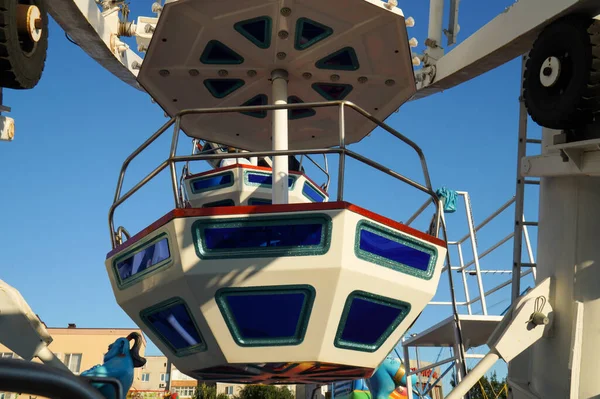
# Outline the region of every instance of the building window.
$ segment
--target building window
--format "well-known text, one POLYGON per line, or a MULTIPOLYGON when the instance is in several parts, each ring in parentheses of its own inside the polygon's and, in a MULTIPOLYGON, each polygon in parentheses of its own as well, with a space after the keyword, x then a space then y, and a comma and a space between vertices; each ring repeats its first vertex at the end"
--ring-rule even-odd
POLYGON ((227 386, 225 391, 226 391, 227 396, 228 395, 233 395, 233 391, 234 387, 232 386, 227 386))
POLYGON ((147 373, 142 373, 141 377, 141 381, 146 382, 150 381, 149 380, 149 375, 151 374, 147 373))
POLYGON ((64 363, 69 369, 71 371, 74 373, 79 373, 80 371, 82 354, 65 354, 65 358, 64 363))
POLYGON ((161 382, 165 382, 168 381, 168 377, 166 373, 161 373, 160 376, 160 380, 161 382))
POLYGON ((0 353, 0 358, 6 358, 10 359, 13 358, 13 353, 9 352, 5 352, 7 353, 0 353))
POLYGON ((178 393, 180 397, 184 398, 185 397, 193 397, 195 394, 195 387, 173 387, 173 392, 178 393))

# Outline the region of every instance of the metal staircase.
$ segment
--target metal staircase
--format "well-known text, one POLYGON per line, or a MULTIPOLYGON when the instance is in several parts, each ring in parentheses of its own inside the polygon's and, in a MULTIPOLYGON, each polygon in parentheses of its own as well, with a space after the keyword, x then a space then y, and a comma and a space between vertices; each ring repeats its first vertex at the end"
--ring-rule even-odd
MULTIPOLYGON (((531 186, 539 188, 540 180, 531 178, 523 178, 520 173, 521 169, 521 160, 528 156, 527 151, 528 144, 534 144, 539 151, 542 141, 541 139, 528 138, 528 123, 529 117, 526 109, 522 89, 519 101, 520 106, 519 113, 518 149, 516 175, 515 214, 514 244, 513 251, 512 291, 511 296, 513 302, 521 293, 520 280, 523 266, 528 268, 536 279, 536 273, 535 269, 536 265, 534 261, 526 262, 522 262, 523 239, 525 239, 528 252, 529 258, 533 259, 529 237, 526 228, 527 226, 538 227, 538 221, 526 221, 524 217, 525 196, 526 186, 531 186)), ((527 59, 527 56, 522 56, 522 70, 524 71, 527 59)))
MULTIPOLYGON (((456 193, 464 205, 468 232, 455 241, 448 237, 449 256, 443 271, 448 273, 450 301, 431 301, 430 306, 450 307, 452 314, 424 331, 403 338, 402 342, 404 362, 410 364, 412 350, 417 363, 416 369, 407 370, 407 375, 421 374, 436 367, 445 366, 439 377, 420 389, 419 397, 425 397, 435 385, 452 371, 456 382, 460 382, 467 371, 466 362, 471 359, 480 359, 484 356, 470 351, 486 344, 490 336, 502 319, 504 312, 494 313, 490 308, 487 299, 506 287, 512 286, 509 301, 513 301, 522 294, 521 282, 531 274, 535 283, 535 259, 528 228, 537 227, 538 223, 533 221, 526 221, 524 214, 526 186, 539 187, 539 180, 525 179, 520 176, 519 167, 521 159, 526 156, 528 144, 541 144, 541 140, 527 138, 527 129, 528 115, 521 96, 520 105, 516 194, 485 219, 475 226, 469 193, 460 191, 456 193), (514 203, 514 230, 481 252, 478 244, 477 235, 489 224, 505 213, 514 203), (484 268, 480 261, 513 239, 512 262, 506 260, 507 267, 484 268), (419 363, 419 348, 450 348, 451 356, 422 367, 419 363), (486 290, 483 276, 492 276, 510 275, 507 279, 496 283, 490 288, 486 290), (468 282, 474 277, 476 284, 476 293, 474 298, 468 282), (457 291, 462 288, 463 300, 457 300, 457 291), (471 251, 472 260, 466 261, 465 251, 471 251), (454 273, 460 274, 460 279, 454 279, 454 273), (474 305, 478 305, 480 312, 475 312, 474 305), (455 248, 454 253, 449 250, 455 248), (523 248, 527 249, 523 255, 523 248)), ((411 224, 428 208, 426 203, 406 223, 411 224)), ((409 399, 414 397, 413 390, 410 384, 411 379, 407 378, 407 394, 409 399)), ((446 227, 446 218, 443 216, 443 223, 446 227)), ((444 290, 441 284, 438 290, 444 290)))

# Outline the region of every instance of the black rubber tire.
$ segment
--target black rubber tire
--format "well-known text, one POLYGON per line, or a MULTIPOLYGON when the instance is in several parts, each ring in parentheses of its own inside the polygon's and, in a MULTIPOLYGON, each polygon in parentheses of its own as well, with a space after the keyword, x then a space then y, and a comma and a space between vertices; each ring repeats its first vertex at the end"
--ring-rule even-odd
POLYGON ((524 102, 530 116, 535 122, 544 127, 560 130, 577 129, 593 122, 595 113, 600 110, 600 22, 584 16, 568 16, 553 23, 544 29, 535 42, 529 56, 524 74, 523 87, 524 102), (543 87, 539 74, 545 60, 553 55, 561 60, 561 71, 559 79, 553 87, 543 87))
POLYGON ((36 86, 41 78, 44 69, 48 44, 48 16, 46 0, 0 0, 0 87, 15 89, 30 89, 36 86), (17 4, 24 4, 35 5, 40 9, 43 31, 40 40, 35 44, 24 42, 23 47, 17 28, 17 4))

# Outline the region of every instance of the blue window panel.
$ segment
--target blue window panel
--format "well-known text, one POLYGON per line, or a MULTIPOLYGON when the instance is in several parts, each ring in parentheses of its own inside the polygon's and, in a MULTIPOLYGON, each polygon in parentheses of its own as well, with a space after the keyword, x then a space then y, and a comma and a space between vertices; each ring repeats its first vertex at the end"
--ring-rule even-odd
POLYGON ((320 192, 311 184, 307 182, 305 182, 303 188, 303 194, 313 202, 324 202, 325 198, 325 196, 320 192))
POLYGON ((298 344, 303 340, 310 315, 314 298, 314 288, 307 286, 298 286, 294 288, 274 287, 223 289, 217 293, 217 300, 227 323, 234 338, 241 346, 293 345, 298 344))
POLYGON ((272 200, 263 199, 255 198, 250 198, 248 202, 250 206, 251 205, 272 205, 272 200))
POLYGON ((118 262, 115 267, 121 282, 123 282, 157 265, 170 258, 170 253, 168 243, 168 239, 165 237, 159 241, 155 242, 130 256, 118 262))
POLYGON ((212 220, 197 220, 192 226, 192 232, 197 256, 201 259, 254 258, 298 256, 313 256, 322 255, 328 252, 331 241, 331 218, 326 215, 318 214, 308 214, 306 215, 274 216, 212 220))
POLYGON ((397 317, 402 313, 402 309, 400 309, 375 303, 361 298, 353 298, 344 329, 341 336, 341 340, 369 345, 375 344, 397 317))
POLYGON ((355 291, 348 297, 336 337, 335 345, 338 347, 369 352, 374 352, 383 344, 408 314, 411 308, 410 304, 360 291, 355 291))
POLYGON ((317 246, 322 242, 323 224, 319 223, 310 223, 312 224, 268 225, 269 224, 252 226, 207 228, 204 231, 204 243, 207 250, 225 250, 249 248, 288 247, 311 246, 317 246))
MULTIPOLYGON (((256 184, 262 186, 272 186, 272 174, 267 174, 247 173, 247 181, 252 184, 256 184)), ((295 177, 288 177, 288 187, 291 188, 295 180, 295 177)))
POLYGON ((168 304, 163 306, 159 304, 156 308, 147 310, 142 312, 142 318, 153 330, 157 335, 177 353, 187 352, 192 349, 205 349, 205 344, 187 308, 183 302, 179 300, 175 300, 168 304))
POLYGON ((390 239, 368 230, 364 229, 360 231, 360 241, 359 248, 364 251, 401 264, 423 271, 427 271, 429 267, 431 259, 431 254, 390 239))
POLYGON ((192 193, 196 193, 211 190, 223 187, 231 186, 233 183, 233 175, 234 174, 230 173, 223 174, 205 177, 199 178, 191 182, 192 193))

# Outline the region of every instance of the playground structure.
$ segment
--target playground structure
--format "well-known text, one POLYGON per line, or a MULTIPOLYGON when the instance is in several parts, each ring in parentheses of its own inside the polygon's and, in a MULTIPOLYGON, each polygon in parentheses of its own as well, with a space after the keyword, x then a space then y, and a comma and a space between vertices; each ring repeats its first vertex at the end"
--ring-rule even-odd
MULTIPOLYGON (((410 347, 440 345, 455 348, 451 358, 459 383, 448 398, 461 398, 500 357, 509 363, 510 396, 591 398, 600 393, 600 385, 591 370, 597 370, 596 295, 597 270, 592 266, 600 254, 594 244, 600 149, 595 117, 599 108, 596 98, 598 23, 592 18, 600 14, 599 0, 520 0, 447 54, 442 49, 443 0, 431 0, 426 52, 412 55, 406 28, 414 24, 392 2, 353 0, 353 6, 342 9, 324 1, 249 1, 233 15, 224 2, 180 0, 154 6, 156 17, 129 21, 125 2, 56 0, 48 4, 50 13, 80 47, 122 80, 149 93, 172 118, 125 160, 109 216, 112 250, 105 262, 117 302, 181 370, 202 379, 247 382, 320 382, 369 377, 433 297, 446 259, 451 301, 432 305, 450 305, 453 317, 424 333, 403 341, 407 360, 410 347), (512 271, 512 305, 503 317, 487 315, 486 298, 478 262, 494 248, 479 255, 468 204, 469 233, 479 297, 457 301, 452 271, 459 272, 466 288, 468 264, 460 256, 465 239, 447 242, 443 204, 434 192, 424 156, 417 145, 381 121, 402 104, 458 85, 528 52, 524 65, 512 271), (346 157, 353 158, 429 195, 436 210, 429 229, 422 232, 343 201, 346 157), (133 237, 113 222, 114 210, 161 171, 169 168, 175 209, 133 237), (423 166, 423 183, 416 182, 347 148, 379 127, 415 149, 423 166), (241 158, 240 152, 176 155, 180 129, 190 137, 245 150, 244 158, 269 160, 269 166, 219 168, 200 176, 177 174, 177 163, 241 158), (289 172, 290 155, 339 154, 336 200, 304 174, 289 172), (169 157, 124 195, 122 184, 128 164, 172 125, 174 131, 169 157), (538 261, 522 261, 523 240, 528 248, 526 227, 535 225, 523 219, 524 185, 537 184, 540 177, 538 261), (527 114, 544 127, 541 156, 525 156, 527 114), (465 370, 466 350, 487 343, 490 350, 471 372, 465 370), (273 329, 272 319, 283 313, 283 303, 296 306, 286 329, 273 329), (264 319, 247 317, 248 303, 274 311, 264 319), (337 283, 324 299, 315 271, 337 283), (524 293, 519 285, 523 274, 536 274, 536 286, 524 293), (143 59, 118 38, 135 35, 143 59), (362 337, 355 327, 367 320, 378 327, 362 337), (459 267, 447 256, 447 247, 458 246, 459 267), (483 318, 473 317, 471 307, 476 301, 482 305, 483 318), (255 193, 264 204, 247 205, 255 193), (240 270, 252 272, 226 284, 240 270), (189 286, 211 287, 198 293, 189 286), (458 306, 467 307, 467 316, 459 314, 458 306), (167 295, 174 290, 183 293, 177 298, 167 295), (413 74, 411 65, 424 65, 413 74), (302 258, 314 258, 307 267, 302 258)), ((45 51, 45 3, 40 1, 16 19, 17 56, 45 51)), ((458 1, 451 1, 448 43, 454 44, 458 30, 458 1)), ((57 384, 76 384, 74 377, 53 370, 57 384)), ((3 138, 14 138, 14 124, 4 117, 3 138)), ((81 397, 97 397, 97 392, 79 384, 81 397)), ((26 82, 16 79, 3 87, 27 88, 26 82)), ((407 397, 414 395, 408 378, 407 397)), ((43 374, 37 365, 30 370, 43 374)))

